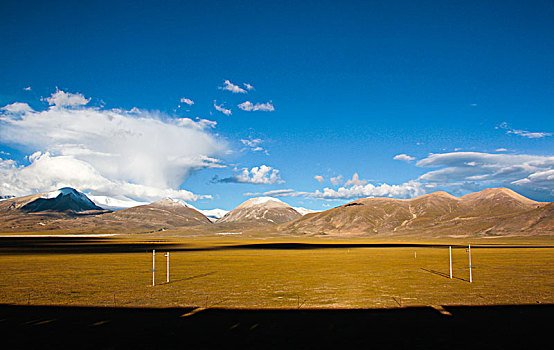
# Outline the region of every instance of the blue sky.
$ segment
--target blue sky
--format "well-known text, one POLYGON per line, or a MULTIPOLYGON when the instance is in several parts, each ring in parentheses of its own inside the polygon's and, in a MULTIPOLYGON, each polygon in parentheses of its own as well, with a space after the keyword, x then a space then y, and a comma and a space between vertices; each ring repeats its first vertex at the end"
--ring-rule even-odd
POLYGON ((256 194, 274 195, 295 206, 323 209, 366 196, 411 197, 441 189, 457 195, 490 187, 506 186, 537 200, 554 201, 554 4, 550 1, 347 1, 264 2, 256 1, 177 1, 147 2, 3 1, 0 5, 0 48, 0 121, 1 195, 14 195, 49 190, 60 185, 71 185, 93 195, 148 201, 167 195, 191 201, 196 207, 230 209, 256 194), (215 106, 230 110, 230 116, 218 111, 215 106))

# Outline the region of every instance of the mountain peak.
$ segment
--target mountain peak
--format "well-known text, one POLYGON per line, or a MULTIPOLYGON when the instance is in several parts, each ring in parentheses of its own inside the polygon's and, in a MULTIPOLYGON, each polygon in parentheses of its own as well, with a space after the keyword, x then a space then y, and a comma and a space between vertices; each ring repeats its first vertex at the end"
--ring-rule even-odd
POLYGON ((83 212, 91 210, 105 210, 98 206, 83 193, 71 187, 64 187, 57 190, 40 194, 37 198, 27 203, 20 208, 29 212, 55 211, 62 212, 83 212))
POLYGON ((183 200, 181 200, 168 197, 166 197, 162 199, 153 203, 158 205, 171 207, 182 206, 192 209, 197 209, 183 200))
POLYGON ((244 202, 228 213, 217 222, 219 223, 242 222, 246 222, 260 226, 264 226, 278 224, 290 221, 295 219, 301 217, 301 214, 289 205, 273 197, 258 197, 256 198, 252 198, 244 202))
POLYGON ((238 206, 237 209, 241 208, 240 209, 256 207, 268 207, 266 208, 282 207, 293 208, 287 204, 276 198, 270 197, 258 197, 249 199, 238 206))
POLYGON ((443 191, 437 191, 432 193, 426 194, 418 197, 412 198, 414 199, 429 198, 445 198, 458 200, 459 198, 454 196, 447 192, 443 191))
POLYGON ((501 187, 503 188, 489 188, 478 192, 470 193, 460 198, 463 200, 488 200, 501 197, 507 197, 523 203, 533 204, 537 202, 526 197, 510 189, 501 187))

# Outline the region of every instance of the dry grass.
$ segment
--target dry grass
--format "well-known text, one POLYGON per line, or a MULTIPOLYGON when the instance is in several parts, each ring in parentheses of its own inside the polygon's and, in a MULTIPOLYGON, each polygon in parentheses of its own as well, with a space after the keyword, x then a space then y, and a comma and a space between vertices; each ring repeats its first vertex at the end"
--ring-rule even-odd
MULTIPOLYGON (((157 286, 151 287, 151 253, 98 254, 0 255, 0 302, 16 304, 43 304, 114 306, 151 306, 158 307, 177 306, 261 308, 364 308, 424 305, 457 305, 554 303, 554 248, 527 248, 523 249, 491 248, 472 249, 474 283, 468 283, 467 252, 463 249, 453 249, 454 280, 444 277, 448 272, 448 248, 328 248, 300 250, 266 250, 254 249, 171 252, 171 283, 165 284, 165 258, 162 251, 157 252, 157 286)), ((196 247, 238 243, 236 239, 207 240, 198 238, 185 242, 196 247)), ((257 239, 239 243, 263 243, 257 239)))

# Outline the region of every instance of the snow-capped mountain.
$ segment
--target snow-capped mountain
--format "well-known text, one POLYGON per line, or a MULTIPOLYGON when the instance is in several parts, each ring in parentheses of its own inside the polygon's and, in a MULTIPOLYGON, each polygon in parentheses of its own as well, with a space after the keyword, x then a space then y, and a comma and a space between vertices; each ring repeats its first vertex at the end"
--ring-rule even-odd
POLYGON ((224 217, 217 221, 217 223, 227 223, 242 222, 264 226, 284 223, 301 217, 301 214, 289 205, 276 198, 268 197, 259 197, 257 198, 253 198, 246 201, 231 211, 227 213, 224 217))
POLYGON ((93 202, 83 193, 69 187, 64 187, 55 191, 43 193, 36 195, 22 198, 31 199, 21 206, 20 209, 27 212, 42 212, 46 211, 65 212, 72 212, 76 213, 94 210, 104 210, 93 202))

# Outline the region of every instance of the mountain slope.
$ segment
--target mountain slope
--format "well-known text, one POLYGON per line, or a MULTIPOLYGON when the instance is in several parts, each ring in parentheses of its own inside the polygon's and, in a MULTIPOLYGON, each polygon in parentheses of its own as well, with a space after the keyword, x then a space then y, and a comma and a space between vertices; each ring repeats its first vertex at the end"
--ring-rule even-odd
POLYGON ((226 224, 230 223, 239 224, 244 224, 250 226, 263 226, 274 225, 288 222, 301 217, 301 214, 299 213, 289 205, 277 199, 269 197, 259 197, 257 198, 253 198, 246 201, 228 213, 222 218, 217 220, 217 224, 226 224))
POLYGON ((501 235, 507 235, 511 234, 520 235, 532 235, 541 234, 554 235, 554 203, 550 203, 544 206, 539 206, 533 209, 516 215, 510 218, 504 220, 490 228, 487 232, 488 234, 501 235))
POLYGON ((167 198, 150 204, 137 206, 97 216, 84 218, 81 223, 83 227, 88 227, 90 231, 101 232, 115 231, 120 232, 129 232, 160 231, 200 225, 211 225, 211 221, 204 215, 186 203, 182 201, 167 198))
POLYGON ((371 198, 364 198, 324 212, 306 215, 294 221, 279 226, 278 231, 300 234, 418 234, 434 235, 466 235, 487 234, 488 230, 502 221, 545 205, 543 203, 535 202, 508 189, 489 189, 457 198, 445 192, 438 192, 411 199, 371 198))
POLYGON ((29 213, 49 212, 68 213, 81 213, 91 211, 103 211, 104 209, 96 205, 84 194, 72 188, 66 187, 55 191, 22 197, 16 198, 10 198, 0 202, 0 212, 4 211, 17 210, 29 213))

